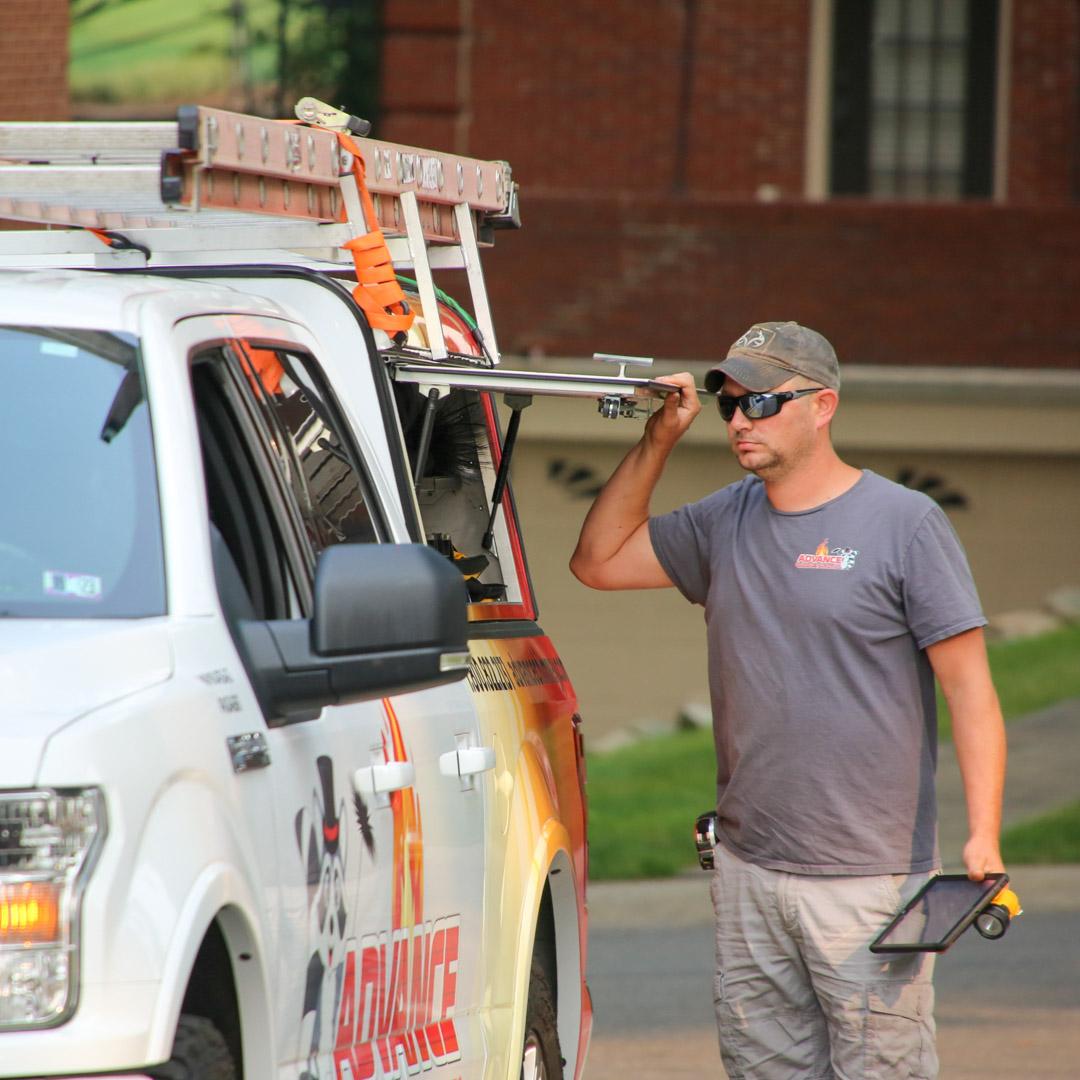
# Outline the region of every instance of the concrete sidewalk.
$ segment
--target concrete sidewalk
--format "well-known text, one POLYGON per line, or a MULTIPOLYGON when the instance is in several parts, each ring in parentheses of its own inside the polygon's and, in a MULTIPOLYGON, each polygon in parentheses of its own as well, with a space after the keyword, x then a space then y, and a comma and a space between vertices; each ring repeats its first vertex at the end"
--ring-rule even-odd
MULTIPOLYGON (((595 1000, 595 1026, 584 1080, 669 1080, 673 1078, 723 1077, 712 1016, 712 914, 706 873, 691 872, 670 880, 591 884, 589 891, 590 927, 589 980, 595 1000)), ((1075 1080, 1080 1074, 1080 864, 1053 867, 1019 866, 1009 870, 1025 912, 1002 940, 989 943, 971 931, 939 959, 936 972, 938 1041, 942 1080, 983 1080, 995 1074, 1034 1080, 1075 1080)), ((1080 798, 1080 703, 1077 699, 1008 725, 1010 759, 1004 810, 1005 826, 1042 814, 1080 798)), ((938 778, 941 848, 947 869, 958 869, 967 827, 963 791, 952 745, 941 747, 938 778)))
MULTIPOLYGON (((1003 814, 1004 828, 1045 814, 1063 805, 1080 800, 1080 699, 1071 699, 1007 724, 1008 761, 1003 814)), ((949 870, 961 870, 960 854, 967 835, 967 821, 963 790, 953 743, 940 744, 937 781, 939 824, 939 841, 945 868, 949 870)))

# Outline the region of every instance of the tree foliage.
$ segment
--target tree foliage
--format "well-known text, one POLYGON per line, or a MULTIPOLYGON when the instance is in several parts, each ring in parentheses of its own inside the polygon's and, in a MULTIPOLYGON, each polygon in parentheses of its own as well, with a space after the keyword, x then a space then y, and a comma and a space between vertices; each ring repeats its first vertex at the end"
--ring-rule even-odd
POLYGON ((302 96, 311 95, 366 119, 374 120, 378 109, 378 79, 381 42, 381 6, 379 0, 279 0, 278 41, 278 104, 282 107, 302 96))
MULTIPOLYGON (((382 36, 381 0, 219 0, 202 16, 220 24, 221 32, 212 48, 226 63, 235 99, 251 112, 268 106, 277 116, 290 116, 295 101, 302 96, 314 96, 370 120, 375 118, 378 108, 379 62, 382 36), (267 83, 265 63, 261 74, 253 75, 252 49, 270 49, 275 59, 272 81, 267 83)), ((153 0, 69 0, 70 24, 76 30, 122 8, 139 9, 142 20, 134 20, 146 33, 142 39, 149 42, 162 11, 174 17, 178 6, 153 0)), ((170 32, 164 26, 157 33, 159 39, 170 32)))

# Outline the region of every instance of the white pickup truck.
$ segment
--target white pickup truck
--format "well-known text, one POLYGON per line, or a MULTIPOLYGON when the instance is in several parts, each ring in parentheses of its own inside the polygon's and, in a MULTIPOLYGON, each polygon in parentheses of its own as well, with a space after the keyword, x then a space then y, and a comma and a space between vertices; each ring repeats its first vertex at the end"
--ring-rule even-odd
MULTIPOLYGON (((0 233, 0 734, 0 1077, 316 1078, 581 1076, 587 1047, 585 770, 577 700, 555 648, 540 628, 505 468, 517 422, 532 392, 596 396, 610 415, 629 408, 641 380, 545 380, 500 370, 493 335, 432 291, 429 165, 382 188, 381 218, 427 206, 422 242, 402 229, 419 289, 405 300, 416 320, 407 334, 374 329, 338 262, 260 250, 296 223, 244 221, 246 246, 202 206, 170 223, 95 215, 96 234, 70 228, 0 233), (513 426, 501 441, 496 392, 505 391, 513 426)), ((40 143, 97 146, 89 171, 125 125, 0 125, 0 216, 80 223, 49 169, 72 164, 40 143)), ((234 120, 207 112, 192 135, 156 133, 191 156, 234 120)), ((131 189, 92 176, 76 185, 131 211, 131 189)), ((484 228, 484 211, 446 196, 443 215, 484 228)), ((366 234, 337 208, 314 228, 366 234)), ((475 258, 473 236, 437 248, 475 258)), ((438 165, 450 176, 473 163, 448 157, 438 165)))

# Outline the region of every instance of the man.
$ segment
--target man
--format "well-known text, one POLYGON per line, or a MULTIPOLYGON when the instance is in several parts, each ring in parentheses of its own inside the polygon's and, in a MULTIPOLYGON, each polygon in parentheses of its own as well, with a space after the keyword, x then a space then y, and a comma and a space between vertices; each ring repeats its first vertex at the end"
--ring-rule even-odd
POLYGON ((705 609, 717 765, 717 868, 711 888, 717 919, 716 1007, 723 1061, 731 1080, 936 1077, 931 954, 873 955, 867 946, 902 904, 939 868, 934 784, 936 737, 935 674, 949 705, 971 829, 962 857, 972 880, 1002 869, 998 843, 1005 760, 1004 730, 980 629, 985 623, 961 547, 943 512, 929 498, 842 462, 829 439, 841 381, 830 342, 814 331, 789 322, 755 324, 708 375, 738 463, 752 475, 674 513, 649 518, 649 500, 669 455, 702 407, 689 373, 667 378, 675 387, 604 488, 587 516, 570 568, 583 583, 598 589, 675 587, 705 609))

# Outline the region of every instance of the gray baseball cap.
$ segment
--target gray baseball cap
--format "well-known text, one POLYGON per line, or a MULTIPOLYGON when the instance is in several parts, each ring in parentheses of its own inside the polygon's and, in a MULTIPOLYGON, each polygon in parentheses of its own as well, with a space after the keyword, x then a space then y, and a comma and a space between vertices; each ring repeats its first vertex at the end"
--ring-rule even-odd
POLYGON ((840 376, 836 354, 828 340, 816 331, 790 321, 756 323, 732 345, 725 360, 709 370, 705 378, 705 388, 714 394, 722 388, 725 377, 729 376, 752 392, 767 392, 798 374, 831 389, 839 390, 840 376))

